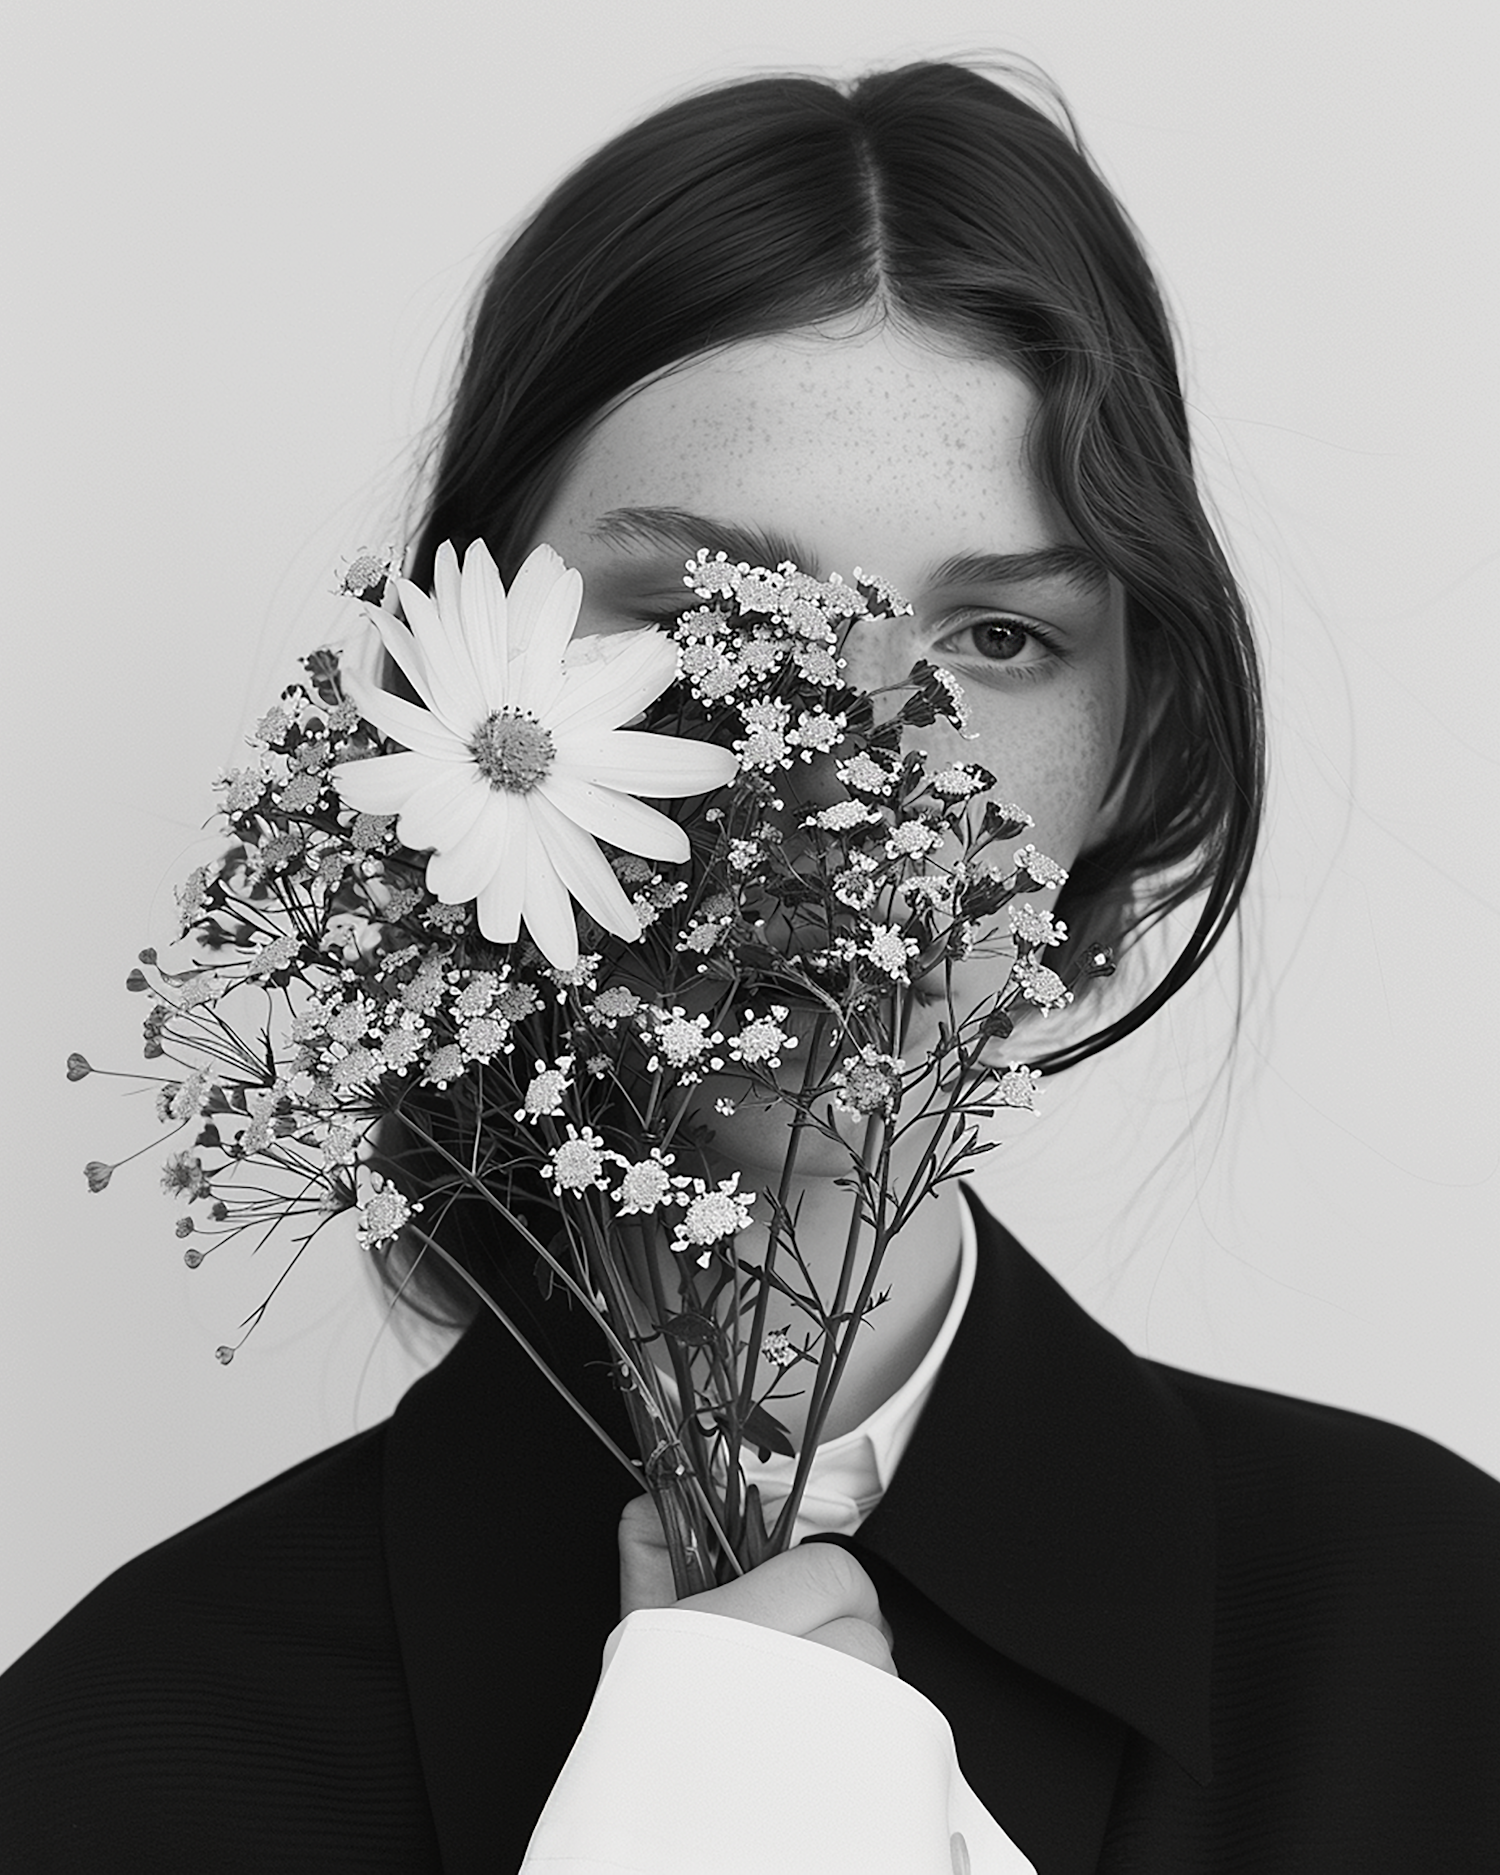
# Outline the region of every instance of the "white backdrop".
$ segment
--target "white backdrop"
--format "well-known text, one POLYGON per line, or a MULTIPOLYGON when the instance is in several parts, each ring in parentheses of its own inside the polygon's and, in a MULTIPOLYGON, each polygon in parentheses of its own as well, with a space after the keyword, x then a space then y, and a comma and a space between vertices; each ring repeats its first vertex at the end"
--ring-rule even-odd
POLYGON ((1398 1419, 1500 1472, 1500 1232, 1496 1232, 1495 743, 1497 304, 1490 9, 1453 0, 1420 9, 1419 25, 1354 0, 926 0, 761 0, 757 6, 449 0, 135 0, 127 7, 34 0, 11 14, 1 126, 14 205, 4 242, 8 473, 6 1068, 1 1661, 18 1652, 118 1563, 306 1455, 381 1418, 438 1347, 407 1347, 387 1328, 347 1235, 299 1264, 231 1369, 212 1358, 281 1272, 273 1251, 185 1270, 151 1151, 92 1196, 80 1168, 155 1140, 149 1102, 119 1082, 64 1083, 65 1052, 135 1068, 143 1003, 122 990, 137 949, 170 934, 171 887, 202 853, 212 774, 339 609, 326 592, 336 556, 385 531, 451 357, 458 310, 500 235, 588 147, 685 86, 763 66, 842 72, 913 56, 992 49, 1030 55, 1054 73, 1159 260, 1186 328, 1192 398, 1208 475, 1264 627, 1276 728, 1274 811, 1248 918, 1248 1006, 1231 1100, 1209 1090, 1227 1035, 1233 970, 1215 971, 1146 1036, 1055 1089, 1046 1116, 990 1164, 986 1195, 1070 1289, 1133 1346, 1161 1360, 1398 1419))

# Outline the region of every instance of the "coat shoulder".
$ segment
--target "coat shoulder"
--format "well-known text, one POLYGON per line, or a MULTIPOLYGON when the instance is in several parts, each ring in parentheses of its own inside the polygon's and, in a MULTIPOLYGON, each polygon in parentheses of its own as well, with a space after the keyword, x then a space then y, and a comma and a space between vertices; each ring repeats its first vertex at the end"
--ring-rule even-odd
POLYGON ((1229 1492, 1229 1508, 1240 1494, 1257 1503, 1269 1493, 1292 1499, 1315 1517, 1319 1507, 1341 1522, 1351 1517, 1373 1530, 1416 1518, 1425 1526, 1433 1518, 1471 1525, 1475 1536, 1500 1542, 1500 1481, 1432 1439, 1395 1424, 1353 1411, 1150 1363, 1146 1363, 1186 1404, 1207 1438, 1223 1496, 1229 1492))
POLYGON ((1335 1632, 1402 1635, 1416 1672, 1423 1647, 1439 1647, 1460 1672, 1463 1659, 1493 1676, 1500 1727, 1500 1481, 1422 1434, 1359 1413, 1152 1365, 1192 1413, 1205 1437, 1214 1478, 1222 1586, 1284 1609, 1287 1618, 1335 1632))
POLYGON ((12 1865, 37 1870, 317 1867, 427 1868, 434 1852, 384 1565, 381 1526, 383 1426, 377 1426, 299 1464, 132 1560, 109 1576, 0 1677, 0 1837, 12 1865))

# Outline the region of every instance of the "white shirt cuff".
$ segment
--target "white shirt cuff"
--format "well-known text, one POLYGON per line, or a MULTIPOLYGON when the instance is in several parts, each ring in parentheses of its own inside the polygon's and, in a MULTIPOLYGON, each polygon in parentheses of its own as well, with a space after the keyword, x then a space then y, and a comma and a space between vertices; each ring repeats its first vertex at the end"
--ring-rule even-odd
POLYGON ((631 1613, 609 1636, 594 1702, 532 1836, 521 1875, 875 1875, 1034 1875, 1033 1869, 961 1777, 949 1722, 934 1704, 897 1678, 821 1644, 708 1612, 669 1608, 631 1613))

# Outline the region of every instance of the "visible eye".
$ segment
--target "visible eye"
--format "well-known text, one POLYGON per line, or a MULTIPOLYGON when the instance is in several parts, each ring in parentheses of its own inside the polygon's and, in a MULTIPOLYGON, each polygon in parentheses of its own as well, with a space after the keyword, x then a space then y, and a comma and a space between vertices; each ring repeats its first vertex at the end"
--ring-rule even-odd
POLYGON ((1063 655, 1060 644, 1045 630, 1033 621, 1014 616, 1001 616, 973 621, 957 628, 951 638, 959 655, 975 656, 993 665, 1009 666, 1017 670, 1036 670, 1057 661, 1063 655))

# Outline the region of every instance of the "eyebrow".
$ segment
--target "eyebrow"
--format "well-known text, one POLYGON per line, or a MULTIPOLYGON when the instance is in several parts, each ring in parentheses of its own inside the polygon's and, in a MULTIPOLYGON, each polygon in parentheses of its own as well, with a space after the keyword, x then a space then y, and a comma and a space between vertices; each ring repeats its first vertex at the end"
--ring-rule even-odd
MULTIPOLYGON (((587 529, 590 538, 611 545, 642 545, 676 551, 685 557, 700 547, 725 554, 731 561, 772 568, 789 559, 805 572, 816 566, 817 556, 804 543, 779 531, 721 521, 674 507, 630 506, 609 510, 587 529)), ((1059 543, 1016 553, 971 553, 952 556, 927 569, 923 584, 928 587, 1021 583, 1044 579, 1062 579, 1087 588, 1102 589, 1108 585, 1109 571, 1097 555, 1081 545, 1059 543)))
POLYGON ((618 546, 638 544, 672 550, 686 557, 700 548, 723 552, 732 561, 773 569, 787 559, 806 571, 816 564, 816 556, 794 537, 771 530, 718 521, 674 507, 618 507, 601 516, 587 529, 589 538, 618 546))

